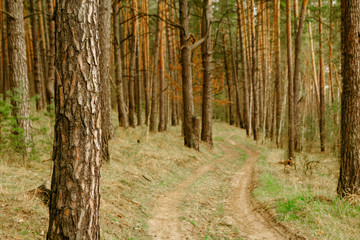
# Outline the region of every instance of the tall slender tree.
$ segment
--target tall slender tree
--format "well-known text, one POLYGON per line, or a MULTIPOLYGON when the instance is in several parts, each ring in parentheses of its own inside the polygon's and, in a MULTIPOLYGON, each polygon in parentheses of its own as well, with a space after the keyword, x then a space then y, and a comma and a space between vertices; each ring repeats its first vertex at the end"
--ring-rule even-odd
POLYGON ((110 59, 111 23, 111 0, 101 0, 99 7, 99 35, 101 36, 99 40, 100 42, 100 50, 101 50, 99 58, 100 69, 100 78, 101 82, 100 86, 101 92, 101 109, 102 131, 102 152, 101 157, 106 161, 110 160, 110 157, 108 145, 112 135, 111 112, 110 84, 110 59))

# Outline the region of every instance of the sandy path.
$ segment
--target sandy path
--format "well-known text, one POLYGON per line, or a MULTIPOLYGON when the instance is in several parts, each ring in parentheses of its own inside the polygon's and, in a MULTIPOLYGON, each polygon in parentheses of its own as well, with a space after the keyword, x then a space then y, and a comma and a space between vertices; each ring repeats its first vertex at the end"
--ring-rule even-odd
POLYGON ((247 156, 247 160, 243 167, 235 174, 231 182, 232 190, 228 199, 228 208, 232 214, 232 218, 234 219, 239 230, 246 239, 266 240, 299 239, 304 239, 302 237, 292 233, 287 228, 282 225, 275 223, 269 214, 260 214, 255 208, 251 200, 251 189, 254 172, 254 166, 260 155, 260 154, 252 149, 241 145, 237 146, 244 150, 247 156))
POLYGON ((217 162, 238 158, 237 153, 232 145, 243 149, 246 153, 247 159, 243 166, 234 176, 231 182, 232 190, 227 200, 226 198, 228 211, 242 235, 249 239, 272 239, 276 240, 287 239, 298 239, 298 237, 289 233, 286 228, 273 222, 271 218, 262 215, 255 211, 250 199, 251 197, 251 182, 253 177, 254 165, 260 154, 251 149, 236 143, 230 137, 234 134, 230 134, 221 145, 221 148, 225 153, 223 157, 213 161, 197 169, 192 175, 188 177, 181 183, 174 188, 176 190, 166 193, 159 197, 155 204, 153 211, 153 216, 148 222, 148 233, 154 239, 162 240, 163 239, 182 240, 188 239, 190 240, 198 238, 194 236, 191 236, 191 232, 180 218, 180 214, 178 208, 186 193, 185 189, 196 181, 200 177, 212 169, 217 162))

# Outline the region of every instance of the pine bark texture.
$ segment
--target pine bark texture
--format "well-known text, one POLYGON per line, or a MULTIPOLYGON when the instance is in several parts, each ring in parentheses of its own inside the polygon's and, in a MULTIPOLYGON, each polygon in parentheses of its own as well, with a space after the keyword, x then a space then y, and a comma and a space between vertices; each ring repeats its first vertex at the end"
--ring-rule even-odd
POLYGON ((54 164, 52 177, 50 207, 49 214, 50 218, 47 239, 51 240, 100 239, 99 213, 100 197, 99 193, 101 154, 101 103, 100 88, 99 55, 100 51, 99 44, 98 21, 98 12, 99 0, 86 0, 82 1, 74 0, 58 0, 56 18, 56 53, 55 64, 57 74, 55 88, 55 135, 53 151, 53 160, 54 164))
POLYGON ((348 194, 360 194, 360 113, 360 93, 359 89, 360 83, 360 44, 359 40, 360 30, 360 0, 341 0, 341 14, 342 30, 341 34, 342 58, 342 73, 343 81, 342 85, 343 91, 342 97, 341 126, 340 164, 340 174, 338 184, 337 191, 340 196, 344 196, 348 194))
POLYGON ((201 33, 202 37, 205 37, 207 33, 209 37, 205 40, 201 47, 202 56, 203 74, 203 84, 202 107, 202 121, 201 136, 201 140, 206 142, 211 146, 213 146, 212 127, 212 77, 211 73, 212 69, 212 51, 211 30, 212 6, 212 0, 203 0, 203 15, 201 33))
POLYGON ((26 48, 25 30, 24 17, 22 9, 24 9, 23 0, 7 0, 6 2, 8 11, 12 16, 7 18, 8 42, 9 68, 9 82, 10 88, 13 92, 13 93, 18 95, 19 101, 12 101, 15 108, 13 113, 17 120, 18 125, 22 128, 24 145, 27 146, 31 139, 30 132, 31 127, 30 116, 29 84, 28 80, 26 48))
POLYGON ((99 63, 100 70, 101 88, 101 108, 102 130, 102 153, 101 155, 103 160, 108 161, 110 160, 110 157, 108 144, 112 134, 111 113, 110 83, 110 59, 111 53, 110 49, 111 37, 111 0, 101 0, 99 8, 99 25, 100 45, 101 52, 99 57, 100 59, 99 63))

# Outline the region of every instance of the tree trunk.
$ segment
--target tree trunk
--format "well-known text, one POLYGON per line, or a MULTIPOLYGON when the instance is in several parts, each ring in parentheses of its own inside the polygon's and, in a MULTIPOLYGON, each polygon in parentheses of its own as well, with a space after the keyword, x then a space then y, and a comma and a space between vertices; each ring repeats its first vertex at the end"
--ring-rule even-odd
POLYGON ((243 87, 243 105, 244 103, 243 112, 243 117, 247 135, 249 136, 249 126, 250 128, 249 119, 249 101, 248 86, 247 69, 247 65, 246 50, 244 37, 245 33, 245 26, 242 21, 241 5, 240 1, 242 0, 237 0, 237 16, 239 28, 240 53, 242 61, 241 62, 242 69, 243 87))
POLYGON ((54 99, 54 91, 55 71, 55 23, 53 18, 54 14, 54 9, 53 0, 48 0, 48 11, 49 15, 48 19, 49 31, 49 41, 48 62, 48 75, 45 81, 45 85, 48 98, 48 101, 50 101, 50 104, 54 99))
POLYGON ((43 83, 42 78, 41 60, 40 49, 40 41, 38 31, 39 22, 38 19, 38 14, 34 14, 35 10, 36 3, 35 0, 30 0, 31 14, 32 14, 31 21, 32 38, 33 46, 33 74, 35 86, 35 92, 38 97, 36 100, 36 107, 37 111, 43 109, 44 105, 43 83))
POLYGON ((128 117, 127 115, 125 102, 124 97, 123 88, 122 65, 121 55, 120 34, 120 29, 119 16, 117 15, 119 10, 119 6, 117 2, 115 1, 114 0, 113 7, 113 18, 114 38, 114 42, 113 40, 114 48, 115 69, 116 87, 116 94, 118 109, 118 115, 119 125, 126 128, 129 126, 128 117))
MULTIPOLYGON (((150 125, 149 129, 152 133, 156 131, 157 120, 158 110, 158 75, 159 57, 160 41, 161 21, 158 17, 156 27, 155 45, 154 52, 153 70, 152 73, 152 89, 151 106, 150 121, 150 125)), ((158 3, 158 15, 160 15, 162 10, 162 1, 164 0, 159 0, 158 3)))
POLYGON ((161 23, 160 39, 159 56, 159 65, 160 69, 159 82, 159 87, 160 91, 159 96, 159 117, 158 132, 162 132, 166 130, 166 112, 165 107, 166 109, 165 94, 166 89, 165 86, 165 78, 164 53, 164 34, 163 25, 165 25, 161 23))
POLYGON ((49 214, 49 226, 47 236, 47 240, 80 239, 100 239, 99 211, 100 197, 99 193, 102 139, 101 122, 101 109, 99 58, 100 51, 98 37, 98 11, 99 1, 86 1, 68 0, 66 5, 62 4, 62 0, 57 0, 56 27, 56 70, 58 77, 55 87, 55 138, 52 158, 54 162, 51 187, 51 194, 49 214))
POLYGON ((293 90, 292 65, 292 51, 291 28, 291 11, 290 0, 286 0, 286 24, 287 46, 287 64, 288 70, 287 68, 288 74, 288 152, 289 160, 294 159, 294 101, 293 90))
POLYGON ((132 35, 130 39, 131 40, 130 47, 130 54, 129 75, 128 87, 129 101, 129 125, 134 128, 135 128, 136 124, 135 115, 135 88, 136 68, 136 54, 137 32, 137 21, 136 14, 138 10, 137 9, 137 2, 136 0, 132 0, 132 12, 131 16, 132 22, 132 29, 131 33, 132 35))
POLYGON ((227 87, 227 92, 229 104, 229 123, 230 125, 234 125, 235 124, 234 113, 233 115, 232 104, 232 86, 230 78, 229 69, 227 60, 226 43, 225 37, 225 33, 223 31, 223 54, 224 68, 226 81, 227 87))
POLYGON ((321 151, 324 152, 325 150, 325 140, 326 136, 325 129, 325 78, 324 59, 323 55, 322 38, 322 19, 321 14, 322 0, 318 0, 319 6, 319 58, 320 70, 319 68, 320 74, 320 115, 319 119, 320 131, 320 137, 321 151))
POLYGON ((201 47, 202 53, 203 77, 203 84, 202 107, 202 119, 201 140, 206 142, 209 146, 213 146, 212 127, 212 73, 212 51, 211 30, 212 8, 212 0, 203 0, 203 16, 202 21, 201 36, 205 37, 207 33, 209 36, 204 42, 201 47))
POLYGON ((296 34, 295 45, 295 49, 294 56, 295 54, 294 73, 293 84, 294 100, 294 147, 295 151, 300 149, 299 126, 299 109, 298 105, 299 97, 299 93, 300 71, 300 56, 302 44, 302 33, 303 31, 306 12, 307 5, 309 1, 310 0, 303 0, 301 11, 301 14, 298 27, 296 34))
POLYGON ((142 35, 143 42, 142 46, 143 58, 143 69, 144 75, 143 73, 144 88, 145 110, 145 124, 148 125, 148 121, 150 114, 151 102, 150 93, 151 89, 150 82, 150 66, 149 45, 149 19, 147 15, 148 13, 148 0, 144 0, 146 1, 141 1, 142 5, 142 11, 146 14, 142 19, 141 17, 142 22, 143 36, 142 35))
POLYGON ((192 63, 191 59, 192 51, 192 46, 190 46, 189 19, 189 15, 188 0, 179 0, 180 23, 183 28, 180 32, 181 56, 182 73, 183 95, 183 116, 184 132, 184 143, 186 147, 192 148, 196 148, 196 139, 194 139, 193 129, 194 107, 193 93, 192 78, 192 63))
POLYGON ((111 113, 110 81, 110 58, 111 50, 110 52, 111 20, 111 0, 101 0, 99 8, 99 32, 100 48, 101 52, 99 57, 100 82, 101 109, 102 133, 102 144, 101 155, 103 160, 108 161, 110 160, 109 147, 108 149, 109 140, 112 134, 111 113))
POLYGON ((342 57, 342 71, 343 83, 342 87, 343 91, 341 103, 342 107, 341 116, 341 134, 340 157, 340 174, 338 183, 337 192, 340 196, 345 196, 348 194, 360 194, 360 147, 359 143, 360 139, 360 110, 359 106, 360 92, 358 88, 360 84, 360 57, 359 39, 360 25, 360 0, 341 0, 341 18, 342 28, 341 35, 342 57))
POLYGON ((279 135, 279 131, 281 116, 281 111, 282 107, 281 102, 281 68, 280 70, 281 64, 281 54, 280 27, 280 0, 275 0, 274 13, 274 37, 275 45, 274 43, 275 53, 274 69, 275 73, 274 79, 275 85, 275 103, 276 107, 275 124, 275 131, 276 143, 279 148, 279 144, 278 139, 280 139, 279 135))
POLYGON ((253 136, 255 141, 259 140, 258 139, 259 116, 259 111, 257 86, 258 80, 256 72, 257 70, 257 52, 255 46, 256 46, 255 25, 255 17, 254 10, 255 12, 254 0, 250 0, 250 20, 251 44, 252 66, 251 70, 252 82, 253 106, 253 136))
POLYGON ((142 124, 142 103, 141 99, 142 95, 142 83, 141 79, 144 75, 144 71, 141 71, 141 58, 140 45, 140 41, 138 37, 137 41, 136 48, 137 55, 136 53, 136 78, 135 82, 136 86, 136 98, 137 122, 137 126, 141 126, 142 124), (142 72, 142 74, 139 73, 142 72))
POLYGON ((18 124, 22 129, 23 132, 20 141, 22 141, 26 151, 28 151, 28 145, 31 139, 30 130, 31 129, 30 114, 29 85, 27 71, 26 45, 23 10, 24 6, 22 0, 6 0, 7 8, 12 17, 8 17, 7 22, 9 65, 9 78, 10 88, 17 99, 12 101, 13 107, 13 112, 18 124))
POLYGON ((235 52, 234 54, 233 46, 231 30, 230 24, 228 25, 230 44, 231 53, 232 69, 232 73, 235 90, 236 102, 236 116, 237 120, 236 122, 242 123, 241 109, 240 102, 240 90, 238 84, 238 79, 236 63, 235 60, 236 62, 235 52))
MULTIPOLYGON (((1 23, 3 31, 2 32, 2 57, 3 61, 2 64, 3 70, 2 75, 3 79, 3 100, 5 101, 7 96, 6 92, 7 88, 7 84, 9 76, 9 68, 8 49, 8 29, 7 22, 8 17, 6 14, 2 14, 3 20, 1 23)), ((4 1, 2 7, 4 8, 2 9, 7 9, 6 5, 6 1, 4 1)))

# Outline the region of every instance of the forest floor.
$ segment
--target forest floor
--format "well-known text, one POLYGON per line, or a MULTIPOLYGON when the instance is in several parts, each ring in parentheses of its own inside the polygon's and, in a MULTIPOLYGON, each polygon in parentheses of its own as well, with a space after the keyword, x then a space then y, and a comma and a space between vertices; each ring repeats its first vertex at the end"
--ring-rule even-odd
MULTIPOLYGON (((115 129, 115 135, 110 145, 112 160, 103 164, 101 180, 101 199, 100 218, 102 239, 249 239, 357 239, 360 234, 360 206, 358 202, 338 200, 335 193, 338 168, 337 159, 330 154, 310 154, 298 156, 297 168, 285 169, 279 162, 284 159, 285 151, 257 143, 247 138, 243 130, 218 122, 214 123, 214 149, 202 144, 199 152, 184 147, 179 127, 170 127, 168 132, 151 134, 146 141, 146 127, 138 127, 134 129, 115 129)), ((31 191, 50 178, 52 169, 49 150, 38 160, 32 160, 24 166, 11 155, 0 160, 0 239, 45 239, 48 221, 48 209, 31 191)))

